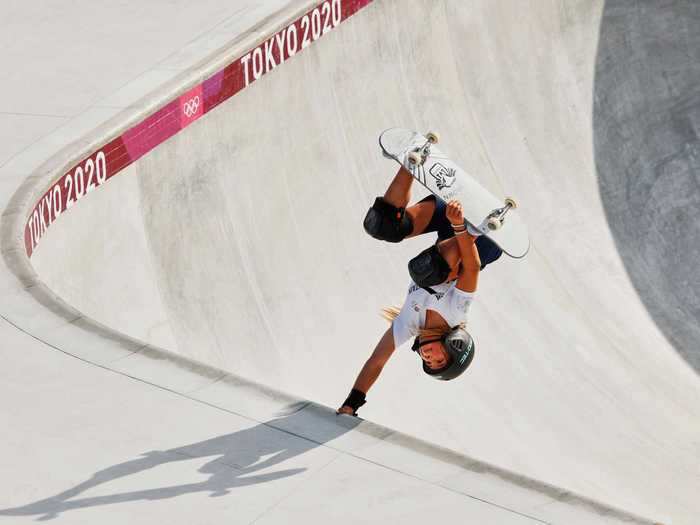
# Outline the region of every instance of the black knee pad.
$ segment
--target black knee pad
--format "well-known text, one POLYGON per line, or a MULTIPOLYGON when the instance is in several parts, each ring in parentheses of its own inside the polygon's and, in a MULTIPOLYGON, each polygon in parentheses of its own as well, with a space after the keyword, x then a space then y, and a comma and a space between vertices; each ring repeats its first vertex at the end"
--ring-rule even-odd
POLYGON ((436 244, 428 248, 409 261, 408 266, 409 273, 413 281, 419 286, 424 288, 434 286, 445 282, 451 271, 450 267, 438 250, 436 244))
POLYGON ((368 211, 363 224, 365 230, 368 234, 377 239, 395 243, 402 241, 407 236, 413 231, 413 224, 409 215, 405 213, 405 208, 397 208, 385 202, 382 197, 377 197, 373 205, 368 211))

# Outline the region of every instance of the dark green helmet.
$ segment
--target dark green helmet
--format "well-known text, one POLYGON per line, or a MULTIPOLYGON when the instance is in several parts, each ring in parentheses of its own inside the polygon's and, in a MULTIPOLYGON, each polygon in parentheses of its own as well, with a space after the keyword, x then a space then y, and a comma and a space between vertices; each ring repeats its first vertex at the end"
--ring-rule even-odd
MULTIPOLYGON (((463 373, 469 366, 473 360, 475 349, 474 341, 468 332, 464 328, 457 326, 440 339, 448 355, 449 362, 445 367, 435 370, 429 368, 425 362, 423 362, 423 369, 425 373, 436 379, 445 381, 454 379, 463 373)), ((416 337, 412 349, 417 352, 421 346, 435 341, 435 339, 421 342, 416 337)))

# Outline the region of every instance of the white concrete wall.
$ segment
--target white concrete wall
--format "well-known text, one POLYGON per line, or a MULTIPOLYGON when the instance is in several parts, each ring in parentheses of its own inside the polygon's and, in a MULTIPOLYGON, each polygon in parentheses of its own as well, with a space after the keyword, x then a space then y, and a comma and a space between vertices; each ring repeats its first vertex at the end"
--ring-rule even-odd
POLYGON ((688 465, 698 454, 700 398, 697 378, 661 335, 630 284, 607 226, 597 187, 592 132, 595 63, 602 2, 541 3, 378 0, 342 26, 164 144, 61 218, 50 230, 31 261, 52 289, 87 315, 129 335, 266 384, 329 405, 339 405, 386 324, 377 315, 382 306, 401 303, 405 292, 407 259, 432 241, 426 237, 397 246, 378 243, 364 234, 360 222, 374 197, 384 191, 396 167, 381 156, 375 139, 384 127, 400 126, 441 132, 443 148, 493 192, 515 195, 532 230, 533 250, 524 262, 504 259, 484 272, 469 324, 477 344, 477 356, 467 376, 450 384, 431 382, 420 373, 418 359, 405 347, 396 352, 360 413, 365 417, 450 448, 642 514, 672 516, 681 523, 697 513, 698 472, 688 465))

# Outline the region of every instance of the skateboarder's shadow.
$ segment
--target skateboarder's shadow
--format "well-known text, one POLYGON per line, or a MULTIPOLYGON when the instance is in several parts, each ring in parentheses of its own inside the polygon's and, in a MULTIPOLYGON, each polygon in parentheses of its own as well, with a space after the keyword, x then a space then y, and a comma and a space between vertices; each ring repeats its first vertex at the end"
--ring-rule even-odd
MULTIPOLYGON (((50 520, 69 510, 136 501, 165 499, 198 492, 209 492, 211 497, 223 496, 240 487, 267 482, 299 474, 308 469, 304 467, 291 468, 269 471, 274 466, 301 455, 347 432, 359 423, 357 419, 343 417, 341 421, 329 414, 327 424, 314 424, 314 440, 303 438, 290 431, 277 429, 309 428, 310 416, 302 409, 304 404, 292 405, 284 411, 288 414, 243 430, 202 441, 166 450, 148 452, 135 459, 108 467, 95 473, 87 480, 59 494, 19 507, 0 510, 0 516, 38 516, 38 520, 50 520), (197 469, 197 473, 209 474, 207 479, 190 483, 75 499, 86 491, 107 483, 176 462, 194 460, 202 458, 212 459, 197 469), (253 474, 267 468, 267 473, 253 474)), ((325 417, 313 414, 316 423, 325 417)), ((139 486, 138 478, 132 484, 139 486)), ((196 474, 192 478, 202 477, 196 474)))

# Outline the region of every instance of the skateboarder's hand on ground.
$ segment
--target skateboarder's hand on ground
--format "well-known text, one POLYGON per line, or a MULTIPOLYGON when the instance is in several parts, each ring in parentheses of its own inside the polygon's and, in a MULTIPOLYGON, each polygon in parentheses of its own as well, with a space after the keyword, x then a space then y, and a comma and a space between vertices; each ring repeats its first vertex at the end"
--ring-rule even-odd
POLYGON ((454 226, 463 225, 464 223, 463 211, 462 206, 460 202, 456 200, 452 200, 447 203, 446 216, 450 222, 454 226))
POLYGON ((341 407, 336 411, 337 414, 341 414, 354 415, 354 410, 350 407, 345 405, 341 407))

